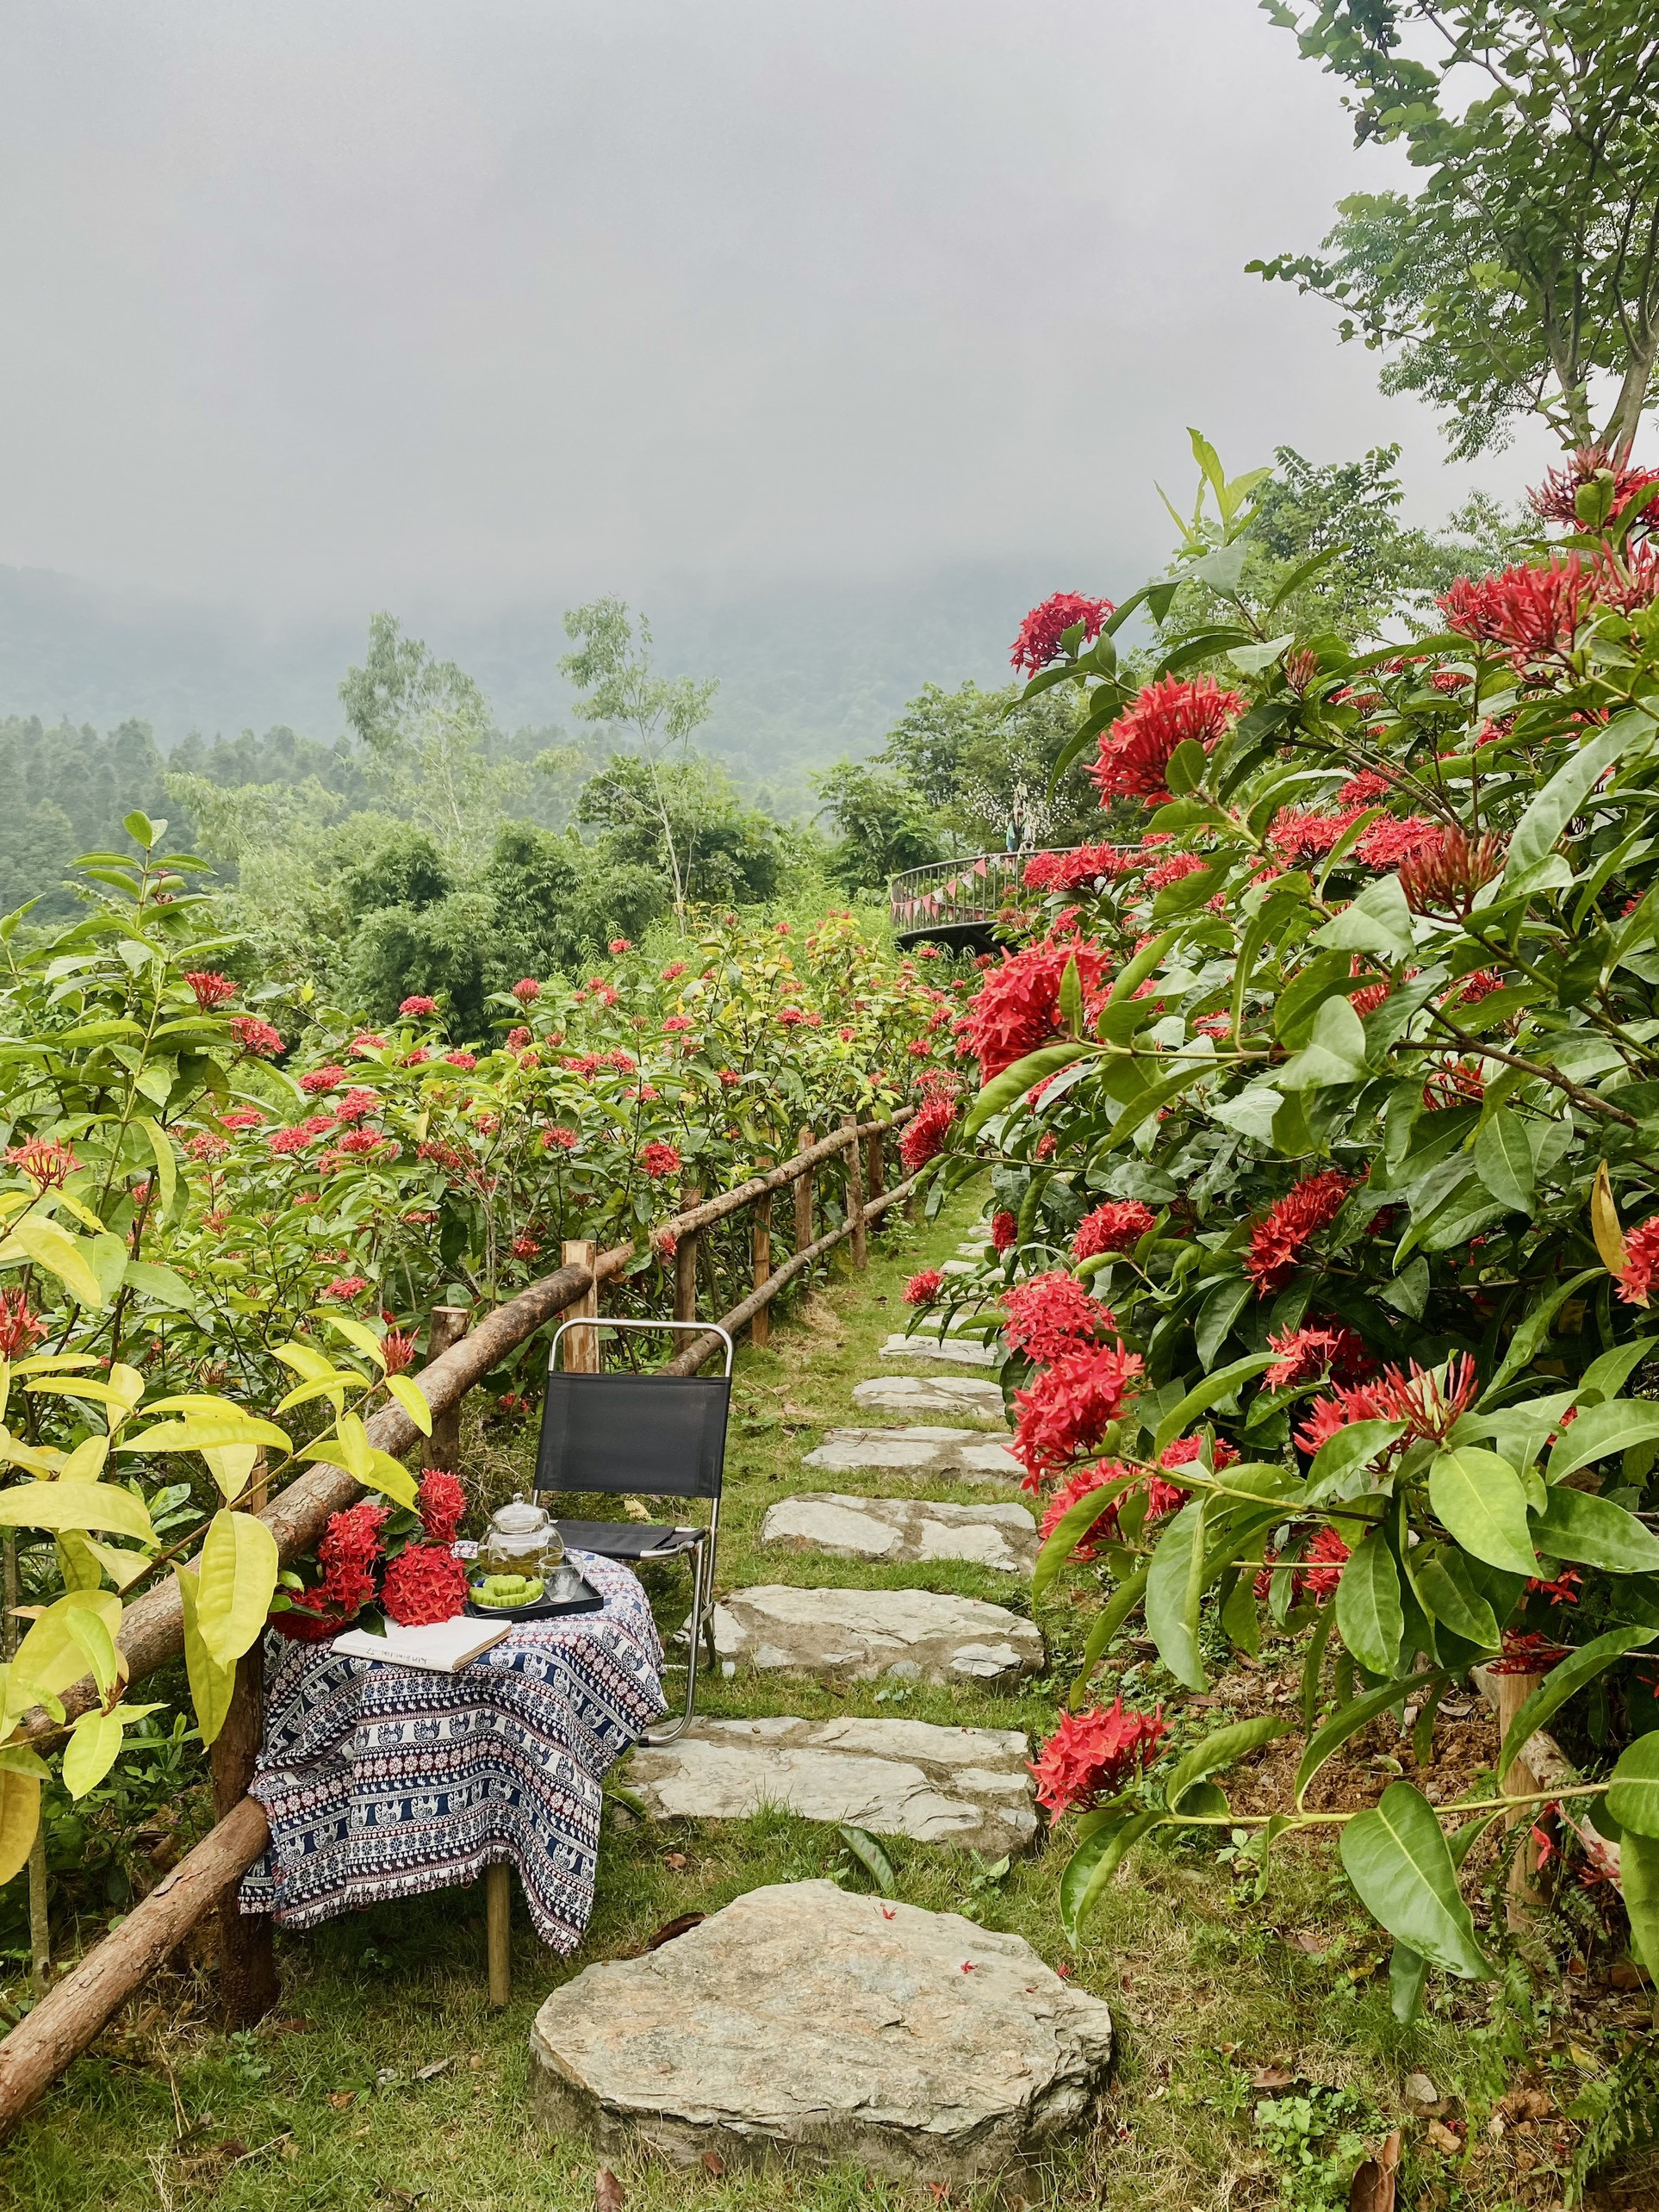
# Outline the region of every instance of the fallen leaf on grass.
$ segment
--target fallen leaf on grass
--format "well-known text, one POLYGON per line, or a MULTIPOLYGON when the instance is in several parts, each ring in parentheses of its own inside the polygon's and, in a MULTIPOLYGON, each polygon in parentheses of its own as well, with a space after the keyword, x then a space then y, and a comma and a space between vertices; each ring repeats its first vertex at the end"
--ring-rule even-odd
POLYGON ((594 2195, 594 2212, 622 2212, 626 2201, 623 2187, 612 2170, 601 2168, 596 2174, 594 2195))
POLYGON ((1328 1939, 1321 1933, 1315 1930, 1306 1929, 1296 1931, 1290 1939, 1296 1947, 1312 1956, 1322 1956, 1328 1948, 1328 1939))
POLYGON ((454 2063, 453 2057, 446 2057, 434 2061, 418 2070, 414 2077, 416 2081, 424 2082, 432 2079, 448 2069, 454 2063))
POLYGON ((1371 2156, 1363 2161, 1355 2172, 1351 2187, 1350 2212, 1394 2212, 1396 2200, 1396 2177, 1401 2153, 1401 2131, 1397 2128, 1391 2132, 1371 2156))
POLYGON ((355 2100, 357 2091, 352 2089, 326 2093, 326 2102, 332 2108, 341 2110, 348 2109, 355 2100))
POLYGON ((711 2150, 701 2154, 700 2164, 714 2178, 723 2178, 725 2171, 724 2161, 718 2153, 711 2150))
POLYGON ((1283 2066, 1271 2065, 1256 2068, 1252 2073, 1251 2086, 1258 2090, 1278 2090, 1290 2087, 1298 2078, 1296 2074, 1283 2066))
POLYGON ((1461 2153, 1463 2145, 1457 2134, 1437 2119, 1431 2119, 1426 2130, 1426 2139, 1431 2146, 1448 2155, 1456 2156, 1461 2153))

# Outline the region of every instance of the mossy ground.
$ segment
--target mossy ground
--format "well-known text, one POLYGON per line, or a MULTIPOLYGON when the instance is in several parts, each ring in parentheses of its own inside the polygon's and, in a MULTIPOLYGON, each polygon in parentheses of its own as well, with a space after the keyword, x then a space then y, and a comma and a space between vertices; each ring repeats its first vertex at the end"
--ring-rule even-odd
MULTIPOLYGON (((1146 2212, 1345 2205, 1356 2146, 1407 2120, 1406 2203, 1473 2211, 1561 2201, 1551 2123, 1494 2139, 1486 2116, 1522 2067, 1562 2110, 1609 2067, 1641 2012, 1638 2000, 1595 2006, 1571 1975, 1438 1993, 1421 2024, 1401 2030, 1389 2016, 1382 1944, 1318 1849, 1285 1855, 1258 1900, 1255 1876, 1211 1842, 1147 1852, 1118 1880, 1072 1960, 1054 1913, 1064 1839, 998 1876, 971 1859, 895 1842, 889 1848, 903 1897, 1018 1932, 1115 2006, 1122 2057, 1102 2126, 1005 2190, 953 2196, 959 2205, 1026 2204, 1072 2212, 1103 2201, 1146 2212), (1401 2099, 1411 2069, 1427 2072, 1478 2147, 1460 2159, 1435 2152, 1401 2099)), ((227 2212, 422 2205, 443 2212, 588 2212, 597 2160, 585 2142, 547 2140, 530 2125, 525 2093, 528 2024, 546 1991, 591 1961, 630 1953, 677 1914, 713 1911, 750 1886, 827 1874, 867 1886, 837 1831, 778 1814, 734 1825, 649 1824, 608 1805, 596 1911, 582 1951, 560 1962, 517 1925, 513 2004, 499 2014, 486 2004, 482 1889, 377 1908, 301 1938, 277 1937, 285 1991, 279 2014, 255 2032, 228 2036, 214 2026, 206 1971, 159 1975, 0 2153, 0 2205, 35 2212, 165 2212, 209 2200, 227 2212)), ((760 1517, 784 1486, 893 1491, 892 1474, 813 1478, 799 1463, 829 1426, 889 1418, 854 1414, 852 1384, 877 1369, 880 1338, 904 1322, 901 1287, 910 1271, 948 1258, 971 1221, 960 1206, 926 1230, 893 1229, 860 1277, 833 1271, 761 1351, 743 1350, 730 1451, 721 1582, 917 1583, 1025 1606, 1010 1578, 964 1565, 885 1569, 760 1549, 760 1517)), ((1052 1670, 1017 1695, 860 1685, 843 1693, 777 1678, 707 1683, 709 1712, 859 1713, 1047 1730, 1098 1594, 1082 1574, 1042 1606, 1052 1670)), ((941 2200, 855 2172, 674 2173, 643 2159, 618 2168, 633 2212, 885 2212, 941 2200)), ((533 1439, 469 1430, 469 1466, 497 1490, 523 1481, 533 1439)), ((1140 1652, 1124 1650, 1140 1699, 1174 1688, 1140 1652)), ((1195 1736, 1212 1722, 1196 1710, 1180 1725, 1195 1736)), ((664 1625, 680 1617, 664 1588, 664 1625)))

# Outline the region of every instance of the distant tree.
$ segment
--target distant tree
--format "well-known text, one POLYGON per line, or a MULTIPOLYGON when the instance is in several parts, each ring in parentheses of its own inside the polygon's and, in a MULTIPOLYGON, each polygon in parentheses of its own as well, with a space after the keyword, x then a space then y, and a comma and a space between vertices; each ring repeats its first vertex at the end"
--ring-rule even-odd
POLYGON ((883 890, 891 875, 945 858, 948 842, 941 834, 935 805, 907 774, 845 760, 812 780, 837 839, 825 857, 829 873, 851 895, 883 890))
POLYGON ((743 802, 723 767, 693 753, 679 760, 653 761, 635 755, 618 754, 583 786, 578 807, 579 823, 599 832, 598 848, 612 863, 668 872, 676 912, 689 904, 756 904, 776 895, 784 867, 775 823, 743 802))
POLYGON ((643 614, 635 624, 624 602, 608 596, 566 612, 563 627, 576 649, 560 661, 560 669, 584 695, 573 710, 582 719, 602 725, 631 746, 644 767, 642 788, 648 790, 662 835, 662 851, 673 880, 674 910, 680 912, 692 893, 676 834, 665 771, 677 752, 682 766, 691 734, 709 718, 718 680, 699 681, 686 675, 668 679, 655 673, 651 665, 652 632, 643 614))
POLYGON ((1055 765, 1073 726, 1073 707, 1061 691, 1024 700, 1018 685, 990 692, 970 681, 948 693, 930 684, 909 704, 875 760, 904 774, 928 806, 935 811, 939 828, 955 842, 956 849, 1002 846, 1012 830, 1020 842, 1072 842, 1096 826, 1097 794, 1080 767, 1070 768, 1050 795, 1055 765))
POLYGON ((1403 143, 1426 181, 1419 193, 1358 194, 1343 201, 1320 255, 1283 254, 1249 267, 1329 300, 1344 312, 1339 334, 1389 351, 1382 389, 1420 393, 1445 413, 1452 451, 1464 458, 1507 444, 1517 419, 1536 414, 1569 450, 1600 445, 1623 462, 1651 397, 1659 346, 1659 10, 1640 0, 1319 0, 1309 12, 1284 0, 1261 0, 1266 12, 1345 85, 1358 145, 1403 143), (1598 377, 1612 387, 1598 418, 1591 384, 1598 377))

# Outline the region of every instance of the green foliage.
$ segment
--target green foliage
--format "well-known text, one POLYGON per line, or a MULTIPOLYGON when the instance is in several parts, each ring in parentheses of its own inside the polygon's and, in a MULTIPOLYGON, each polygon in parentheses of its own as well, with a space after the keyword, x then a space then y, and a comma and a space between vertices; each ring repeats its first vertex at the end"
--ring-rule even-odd
POLYGON ((1581 0, 1546 9, 1525 0, 1457 0, 1443 9, 1401 0, 1319 0, 1309 12, 1287 0, 1262 0, 1267 14, 1297 34, 1300 50, 1343 82, 1358 143, 1402 144, 1426 182, 1415 195, 1395 191, 1350 196, 1319 256, 1285 254, 1250 267, 1328 298, 1342 310, 1341 336, 1390 351, 1382 388, 1420 393, 1445 414, 1452 450, 1464 458, 1507 443, 1515 420, 1536 413, 1572 449, 1600 443, 1625 457, 1649 400, 1659 343, 1659 268, 1650 245, 1659 213, 1659 141, 1652 127, 1656 31, 1650 11, 1620 0, 1581 0), (1612 379, 1612 402, 1599 430, 1592 413, 1591 381, 1612 379))

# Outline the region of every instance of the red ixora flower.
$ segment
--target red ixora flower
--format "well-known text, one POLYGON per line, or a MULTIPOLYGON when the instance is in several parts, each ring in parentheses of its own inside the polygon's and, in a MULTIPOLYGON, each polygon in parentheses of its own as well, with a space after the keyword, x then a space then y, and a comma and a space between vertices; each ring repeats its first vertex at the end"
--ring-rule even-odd
POLYGON ((1166 773, 1170 758, 1180 744, 1191 738, 1210 751, 1246 703, 1240 694, 1221 688, 1212 675, 1193 679, 1169 676, 1146 687, 1100 741, 1097 758, 1087 771, 1098 786, 1103 805, 1117 797, 1140 797, 1153 805, 1166 799, 1166 773))
POLYGON ((470 1072, 477 1066, 477 1056, 465 1050, 458 1049, 445 1053, 442 1057, 446 1063, 465 1072, 470 1072))
POLYGON ((1354 849, 1355 857, 1364 866, 1381 871, 1396 869, 1426 852, 1437 849, 1444 834, 1441 825, 1425 817, 1412 816, 1402 818, 1384 815, 1374 821, 1360 837, 1354 849))
POLYGON ((1097 1707, 1078 1713, 1065 1713, 1029 1770, 1036 1779, 1038 1799, 1053 1817, 1094 1803, 1103 1795, 1113 1795, 1151 1763, 1167 1730, 1160 1707, 1153 1714, 1124 1707, 1121 1695, 1109 1710, 1097 1707))
POLYGON ((1122 1344, 1084 1345, 1066 1352, 1035 1376, 1029 1386, 1015 1393, 1017 1426, 1012 1449, 1027 1469, 1022 1486, 1034 1490, 1100 1442, 1109 1426, 1119 1418, 1144 1366, 1140 1356, 1127 1351, 1122 1344))
POLYGON ((389 1375, 402 1373, 412 1365, 417 1347, 417 1339, 414 1333, 393 1327, 388 1329, 382 1340, 382 1350, 385 1363, 385 1371, 389 1375))
POLYGON ((1519 563, 1478 581, 1460 579, 1437 601, 1449 628, 1478 643, 1503 646, 1518 671, 1532 662, 1563 655, 1570 649, 1590 594, 1591 577, 1576 552, 1538 568, 1519 563))
POLYGON ((245 1053, 252 1057, 274 1058, 284 1050, 283 1039, 273 1025, 259 1017, 250 1016, 239 1016, 233 1018, 230 1025, 233 1034, 245 1053))
POLYGON ((201 1010, 208 1011, 226 1003, 236 996, 239 986, 234 980, 216 971, 184 971, 183 979, 191 990, 201 1010))
POLYGON ((1072 1350, 1099 1341, 1103 1327, 1113 1326, 1113 1317, 1081 1283, 1063 1270, 1054 1270, 1035 1277, 1003 1293, 1003 1304, 1007 1319, 1004 1332, 1009 1345, 1040 1365, 1049 1365, 1072 1350))
POLYGON ((388 1615, 401 1625, 412 1626, 441 1622, 458 1616, 465 1604, 468 1587, 466 1569, 446 1546, 435 1544, 410 1544, 388 1568, 382 1584, 382 1600, 388 1615))
POLYGON ((579 1141, 577 1131, 562 1126, 556 1126, 546 1130, 542 1135, 541 1141, 544 1151, 561 1150, 567 1152, 575 1151, 579 1141))
POLYGON ((299 1079, 299 1089, 308 1095, 316 1095, 336 1087, 346 1077, 347 1070, 339 1064, 332 1064, 301 1075, 299 1079))
POLYGON ((376 1033, 362 1032, 352 1040, 350 1049, 354 1055, 360 1058, 371 1057, 374 1053, 385 1048, 385 1038, 376 1033))
POLYGON ((944 1279, 942 1272, 936 1269, 926 1269, 919 1271, 906 1282, 903 1294, 904 1302, 916 1306, 927 1306, 935 1299, 944 1279))
POLYGON ((996 1252, 1002 1252, 1013 1248, 1018 1241, 1018 1218, 1012 1211, 1002 1209, 993 1215, 990 1231, 991 1241, 996 1252))
MULTIPOLYGON (((1613 479, 1610 519, 1617 519, 1639 494, 1659 482, 1659 472, 1615 463, 1607 448, 1598 444, 1575 450, 1568 466, 1547 472, 1543 484, 1528 492, 1528 502, 1539 519, 1575 531, 1581 528, 1575 503, 1579 488, 1604 471, 1613 479)), ((1654 504, 1647 506, 1635 529, 1646 529, 1659 520, 1654 504)))
POLYGON ((1281 1356, 1265 1372, 1263 1381, 1271 1389, 1291 1387, 1331 1375, 1342 1384, 1357 1380, 1369 1364, 1365 1345, 1358 1333, 1336 1322, 1269 1333, 1268 1345, 1281 1356))
POLYGON ((1072 593, 1057 593, 1027 612, 1010 654, 1010 664, 1016 671, 1032 676, 1062 656, 1061 639, 1067 631, 1081 624, 1084 643, 1091 644, 1115 609, 1112 600, 1091 599, 1072 593))
POLYGON ((537 1257, 542 1250, 541 1241, 532 1234, 525 1233, 516 1238, 513 1242, 512 1250, 513 1256, 526 1260, 537 1257))
POLYGON ((539 999, 544 988, 540 981, 533 978, 527 977, 520 979, 511 987, 511 995, 522 1004, 530 1004, 539 999))
POLYGON ((1156 1225, 1156 1214, 1142 1202, 1131 1200, 1107 1202, 1084 1216, 1074 1234, 1072 1249, 1074 1258, 1080 1261, 1095 1256, 1131 1252, 1142 1237, 1156 1225))
POLYGON ((674 1015, 665 1018, 662 1026, 665 1033, 679 1033, 690 1030, 693 1026, 691 1018, 683 1015, 674 1015))
POLYGON ((1402 861, 1398 870, 1399 882, 1412 913, 1420 915, 1451 915, 1467 920, 1476 894, 1502 873, 1507 852, 1503 839, 1489 833, 1469 838, 1459 826, 1443 828, 1435 842, 1425 842, 1402 861))
POLYGON ((925 1098, 901 1134, 899 1147, 902 1164, 907 1174, 914 1175, 942 1150, 957 1111, 954 1099, 937 1090, 925 1098))
POLYGON ((41 1192, 62 1188, 68 1178, 81 1165, 71 1146, 56 1139, 36 1137, 6 1150, 6 1163, 20 1171, 41 1192))
POLYGON ((1054 1037, 1060 1030, 1059 991, 1068 962, 1075 958, 1085 1003, 1098 991, 1107 965, 1105 954, 1092 941, 1042 939, 1004 956, 1001 963, 987 969, 959 1026, 965 1045, 979 1061, 982 1085, 1054 1037))
POLYGON ((265 1117, 259 1110, 250 1109, 239 1109, 227 1112, 219 1116, 223 1127, 233 1129, 245 1129, 260 1127, 265 1117))
POLYGON ((687 964, 683 961, 672 962, 661 972, 661 979, 664 982, 674 982, 688 972, 687 964))
POLYGON ((409 996, 401 1002, 398 1010, 399 1015, 412 1017, 430 1016, 437 1012, 437 1000, 428 996, 417 994, 409 996))
POLYGON ((427 1469, 423 1474, 418 1490, 418 1506, 426 1537, 433 1544, 448 1547, 457 1538, 466 1506, 465 1492, 454 1473, 440 1469, 427 1469))
POLYGON ((1442 1370, 1424 1370, 1414 1360, 1407 1373, 1395 1366, 1386 1366, 1378 1377, 1339 1389, 1333 1397, 1314 1401, 1304 1426, 1294 1433, 1300 1450, 1312 1455, 1332 1437, 1357 1422, 1366 1420, 1402 1421, 1407 1426, 1400 1445, 1419 1440, 1443 1441, 1479 1392, 1478 1372, 1471 1355, 1455 1353, 1442 1370))
POLYGON ((346 1302, 358 1296, 368 1286, 367 1278, 357 1275, 346 1275, 333 1279, 325 1286, 321 1295, 325 1297, 339 1302, 346 1302))
POLYGON ((1659 1265, 1659 1214, 1625 1233, 1625 1263, 1618 1277, 1618 1295, 1623 1302, 1646 1308, 1659 1265))
POLYGON ((1254 1282, 1259 1297, 1283 1289, 1300 1263, 1308 1239, 1334 1221, 1352 1184, 1351 1178, 1333 1167, 1303 1178, 1272 1206, 1265 1218, 1253 1228, 1243 1271, 1254 1282))
POLYGON ((34 1343, 47 1333, 46 1325, 30 1312, 24 1294, 20 1290, 12 1296, 0 1291, 0 1358, 10 1361, 27 1355, 34 1343))
MULTIPOLYGON (((1130 1472, 1120 1461, 1105 1459, 1081 1468, 1051 1495, 1042 1515, 1039 1532, 1041 1543, 1047 1543, 1067 1512, 1091 1492, 1103 1488, 1130 1472)), ((1112 1499, 1074 1547, 1071 1556, 1082 1563, 1097 1557, 1099 1545, 1115 1538, 1117 1529, 1121 1497, 1112 1499)))
POLYGON ((640 1164, 649 1176, 655 1179, 664 1179, 678 1172, 681 1165, 681 1156, 674 1146, 665 1141, 654 1141, 644 1145, 639 1155, 640 1164))

